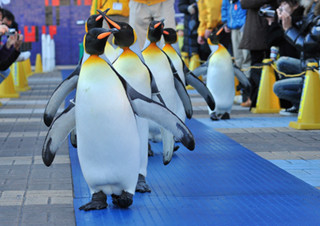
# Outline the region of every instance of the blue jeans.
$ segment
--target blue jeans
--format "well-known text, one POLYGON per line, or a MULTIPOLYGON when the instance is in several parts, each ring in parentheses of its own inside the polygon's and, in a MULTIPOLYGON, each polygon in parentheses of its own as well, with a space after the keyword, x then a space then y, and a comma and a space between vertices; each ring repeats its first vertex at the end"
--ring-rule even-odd
MULTIPOLYGON (((293 106, 297 108, 298 109, 299 107, 302 91, 304 81, 303 77, 294 77, 290 78, 284 78, 275 82, 275 83, 273 87, 274 93, 281 99, 283 99, 291 102, 293 106)), ((287 57, 281 57, 276 61, 278 70, 283 72, 287 74, 297 74, 302 72, 301 63, 299 59, 287 57)))

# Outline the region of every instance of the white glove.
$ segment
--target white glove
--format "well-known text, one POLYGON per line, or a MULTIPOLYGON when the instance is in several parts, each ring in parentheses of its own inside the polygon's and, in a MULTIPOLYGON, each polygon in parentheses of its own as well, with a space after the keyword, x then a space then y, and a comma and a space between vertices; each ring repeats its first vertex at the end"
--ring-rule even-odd
POLYGON ((190 15, 191 13, 191 15, 196 13, 195 4, 194 2, 193 4, 189 5, 187 9, 189 13, 190 15))

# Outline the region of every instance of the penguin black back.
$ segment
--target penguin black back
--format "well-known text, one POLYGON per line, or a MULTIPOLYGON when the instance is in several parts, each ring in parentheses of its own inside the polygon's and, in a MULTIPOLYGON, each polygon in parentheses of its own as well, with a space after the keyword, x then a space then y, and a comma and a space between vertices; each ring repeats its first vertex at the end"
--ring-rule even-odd
POLYGON ((164 31, 163 32, 165 43, 167 43, 172 44, 177 42, 177 34, 175 30, 171 28, 166 28, 162 30, 164 31))
POLYGON ((158 42, 161 38, 163 31, 163 29, 164 25, 163 20, 159 21, 152 21, 149 25, 148 30, 147 37, 150 41, 151 42, 158 42))

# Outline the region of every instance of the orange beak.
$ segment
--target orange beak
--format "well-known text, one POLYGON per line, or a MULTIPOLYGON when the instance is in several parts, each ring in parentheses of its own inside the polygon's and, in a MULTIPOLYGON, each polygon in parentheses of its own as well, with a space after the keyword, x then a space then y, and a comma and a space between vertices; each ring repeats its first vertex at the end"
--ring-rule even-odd
POLYGON ((97 38, 100 40, 100 39, 104 39, 105 38, 111 34, 111 32, 103 32, 105 33, 101 33, 100 36, 99 34, 97 38))
POLYGON ((168 35, 169 35, 169 32, 164 30, 163 33, 163 34, 168 35))
POLYGON ((100 20, 102 17, 102 15, 99 15, 96 19, 96 21, 100 20))
POLYGON ((120 30, 121 28, 119 25, 107 17, 106 18, 108 22, 109 23, 117 29, 120 30))
POLYGON ((162 22, 158 22, 158 23, 154 25, 154 28, 156 28, 160 26, 162 22))
POLYGON ((224 27, 222 26, 216 33, 217 36, 221 33, 224 27))

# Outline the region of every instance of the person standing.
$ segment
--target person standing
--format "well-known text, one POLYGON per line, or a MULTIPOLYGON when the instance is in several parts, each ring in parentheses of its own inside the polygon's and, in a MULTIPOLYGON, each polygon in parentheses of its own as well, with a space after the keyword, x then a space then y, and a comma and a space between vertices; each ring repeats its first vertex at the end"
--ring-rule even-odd
POLYGON ((113 20, 128 23, 129 19, 129 0, 92 0, 91 10, 90 11, 90 15, 94 15, 98 13, 97 10, 98 9, 102 11, 104 11, 109 8, 108 15, 113 20))
POLYGON ((145 43, 148 27, 151 21, 156 20, 160 20, 164 19, 164 23, 166 28, 171 28, 175 29, 176 27, 175 15, 174 4, 174 0, 130 0, 129 5, 130 10, 129 17, 129 24, 135 29, 140 48, 142 49, 145 43))

